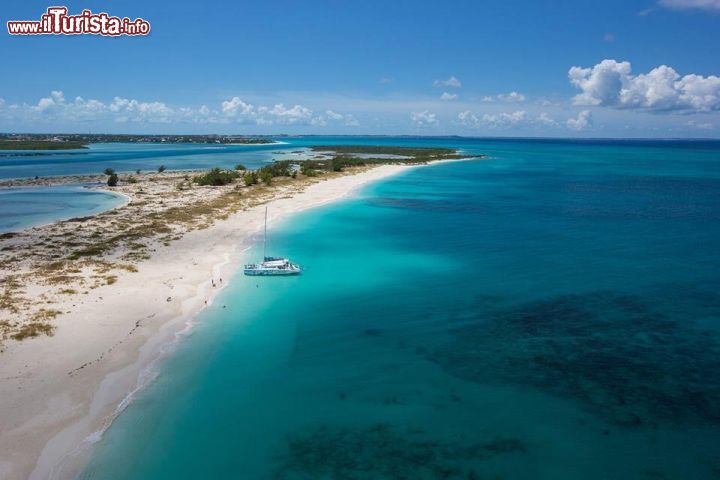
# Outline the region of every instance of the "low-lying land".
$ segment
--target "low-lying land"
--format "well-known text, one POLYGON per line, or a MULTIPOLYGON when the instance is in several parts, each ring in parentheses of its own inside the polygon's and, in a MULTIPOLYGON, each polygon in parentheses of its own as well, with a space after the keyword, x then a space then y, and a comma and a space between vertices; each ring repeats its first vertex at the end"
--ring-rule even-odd
POLYGON ((142 135, 120 134, 0 134, 0 150, 51 150, 87 148, 89 143, 177 143, 200 144, 267 144, 276 143, 273 139, 266 137, 255 137, 228 135, 142 135))
POLYGON ((88 147, 82 142, 66 140, 31 139, 17 139, 19 140, 3 138, 4 139, 0 139, 0 150, 57 150, 84 149, 88 147))
POLYGON ((251 172, 240 164, 233 170, 214 169, 208 172, 166 172, 117 175, 108 168, 108 175, 92 175, 5 181, 0 186, 45 185, 56 183, 93 183, 131 198, 127 205, 98 215, 73 219, 21 232, 0 234, 0 350, 3 343, 52 334, 55 328, 54 319, 66 313, 66 309, 58 305, 81 301, 91 290, 114 283, 120 272, 135 272, 140 262, 149 258, 158 245, 168 246, 190 231, 208 228, 216 221, 274 198, 292 196, 312 183, 346 174, 354 174, 383 163, 416 164, 433 161, 463 158, 454 150, 364 146, 360 147, 314 147, 313 151, 326 153, 305 161, 278 161, 251 172), (355 153, 368 154, 392 154, 401 158, 356 158, 355 153), (107 180, 117 185, 106 188, 107 180))

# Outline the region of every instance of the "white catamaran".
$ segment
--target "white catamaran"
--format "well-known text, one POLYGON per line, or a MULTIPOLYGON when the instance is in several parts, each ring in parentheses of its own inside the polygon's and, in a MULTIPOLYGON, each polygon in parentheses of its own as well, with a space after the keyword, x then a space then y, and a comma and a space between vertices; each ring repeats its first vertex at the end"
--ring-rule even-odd
POLYGON ((266 256, 267 230, 267 206, 265 212, 265 220, 263 244, 263 256, 264 260, 260 263, 250 264, 245 265, 244 270, 244 274, 250 276, 273 276, 296 275, 301 273, 301 267, 291 262, 286 258, 270 257, 266 256))

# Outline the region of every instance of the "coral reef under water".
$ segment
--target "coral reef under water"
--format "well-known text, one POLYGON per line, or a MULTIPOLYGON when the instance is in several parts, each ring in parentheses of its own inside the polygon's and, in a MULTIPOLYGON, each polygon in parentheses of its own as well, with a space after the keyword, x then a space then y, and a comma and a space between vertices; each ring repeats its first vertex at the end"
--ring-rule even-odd
POLYGON ((450 340, 427 353, 427 357, 441 366, 448 374, 479 383, 500 383, 532 387, 562 398, 576 401, 587 410, 616 425, 631 427, 660 422, 720 424, 720 348, 716 334, 695 327, 687 319, 660 313, 637 296, 605 291, 579 295, 565 295, 522 305, 492 314, 473 314, 461 320, 461 326, 453 328, 450 340))
POLYGON ((444 441, 427 439, 422 430, 401 428, 386 424, 377 424, 366 428, 324 427, 313 429, 289 439, 286 452, 278 458, 279 462, 274 478, 281 479, 311 479, 330 478, 338 480, 383 479, 393 480, 481 479, 473 465, 497 455, 524 453, 527 445, 517 439, 507 438, 496 438, 481 442, 470 443, 459 439, 444 441))

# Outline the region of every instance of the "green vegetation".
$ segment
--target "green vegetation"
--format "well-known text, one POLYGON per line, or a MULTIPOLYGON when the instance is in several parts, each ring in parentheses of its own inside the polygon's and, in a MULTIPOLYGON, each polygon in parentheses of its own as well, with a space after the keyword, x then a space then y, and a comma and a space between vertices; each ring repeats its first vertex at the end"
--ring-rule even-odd
POLYGON ((22 140, 0 139, 0 150, 51 150, 74 149, 84 149, 88 147, 83 143, 75 141, 36 140, 22 140))
POLYGON ((115 173, 114 169, 108 167, 108 168, 105 169, 103 173, 109 176, 114 174, 115 173))
POLYGON ((235 166, 235 170, 240 171, 244 171, 248 169, 244 166, 245 165, 240 164, 238 164, 235 166))
POLYGON ((271 185, 273 176, 272 170, 263 168, 259 172, 259 176, 261 181, 267 185, 271 185))
POLYGON ((337 146, 315 146, 311 147, 313 151, 330 151, 340 155, 364 154, 389 155, 405 156, 418 158, 427 157, 437 157, 457 154, 456 149, 445 148, 411 147, 381 146, 359 145, 360 146, 344 145, 337 146))
POLYGON ((244 183, 246 186, 250 186, 258 183, 258 176, 256 172, 252 171, 248 171, 243 175, 243 179, 244 183))
POLYGON ((318 152, 331 152, 334 156, 329 160, 319 160, 305 161, 302 166, 305 171, 316 170, 324 170, 338 172, 347 167, 354 167, 394 163, 407 164, 427 163, 433 161, 468 158, 469 157, 458 154, 457 150, 445 148, 427 148, 380 146, 313 146, 312 150, 318 152), (379 155, 373 158, 372 155, 379 155))
POLYGON ((54 331, 54 327, 48 323, 42 322, 31 322, 19 328, 17 332, 11 335, 11 338, 18 341, 21 341, 27 338, 33 338, 42 335, 52 336, 54 331))
POLYGON ((108 178, 107 183, 108 186, 113 187, 117 186, 119 179, 117 174, 116 173, 112 173, 108 178))
POLYGON ((226 170, 222 170, 218 168, 214 168, 206 173, 193 178, 193 182, 202 186, 222 186, 231 183, 241 175, 235 171, 226 170))
POLYGON ((162 165, 160 166, 159 166, 157 171, 159 172, 157 173, 161 173, 165 171, 166 169, 167 168, 163 165, 162 165))

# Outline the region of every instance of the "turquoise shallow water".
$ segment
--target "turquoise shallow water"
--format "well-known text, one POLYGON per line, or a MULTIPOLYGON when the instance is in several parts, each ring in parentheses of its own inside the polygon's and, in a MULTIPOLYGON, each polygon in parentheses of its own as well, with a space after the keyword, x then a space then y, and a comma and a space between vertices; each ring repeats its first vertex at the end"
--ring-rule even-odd
MULTIPOLYGON (((271 228, 270 252, 289 256, 307 268, 301 278, 236 278, 162 367, 158 379, 144 390, 107 431, 79 479, 184 479, 207 478, 288 479, 713 479, 720 473, 720 247, 720 150, 717 144, 596 142, 551 142, 387 139, 387 143, 445 144, 492 155, 489 160, 452 163, 416 169, 364 189, 357 197, 304 213, 271 228)), ((322 141, 358 142, 341 138, 322 141)))
POLYGON ((91 190, 75 185, 64 185, 62 186, 15 188, 0 189, 0 232, 14 231, 80 216, 92 215, 121 205, 126 200, 121 196, 99 191, 91 190))

